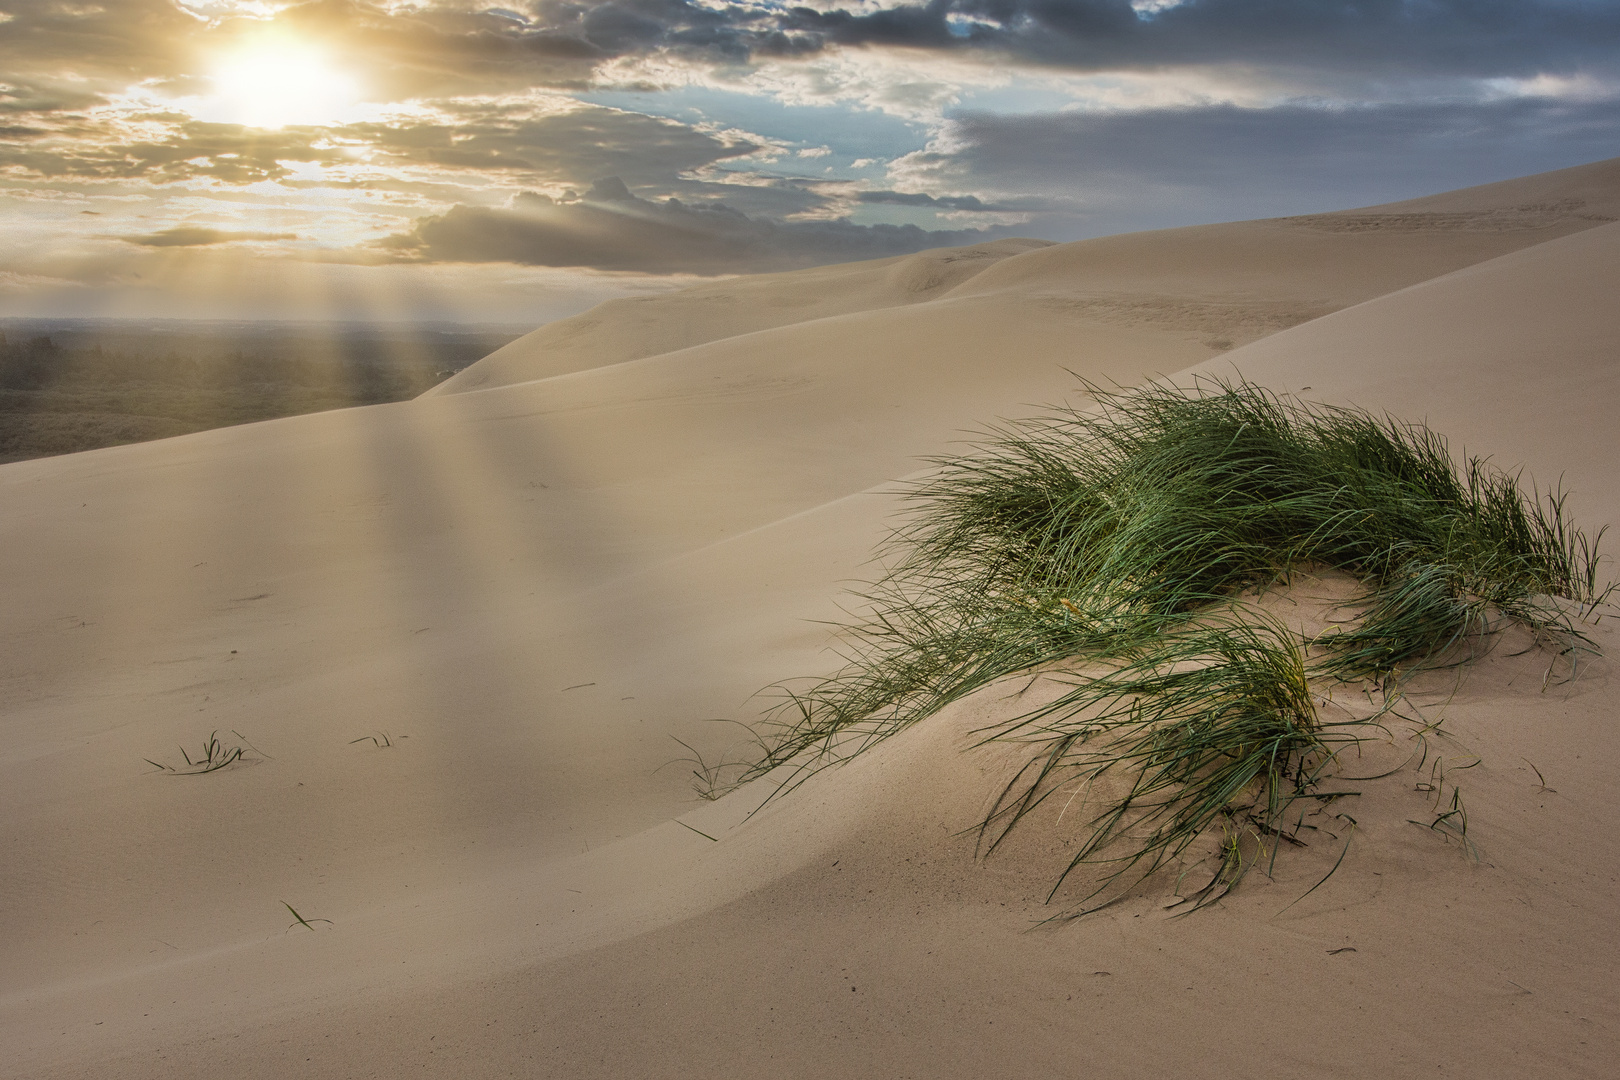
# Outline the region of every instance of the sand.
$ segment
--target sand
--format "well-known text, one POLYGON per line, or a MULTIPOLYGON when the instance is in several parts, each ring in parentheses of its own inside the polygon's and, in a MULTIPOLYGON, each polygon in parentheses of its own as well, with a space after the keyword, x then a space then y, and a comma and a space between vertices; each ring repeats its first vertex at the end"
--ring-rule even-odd
POLYGON ((1005 751, 962 752, 973 723, 1012 707, 993 688, 749 817, 762 791, 697 801, 674 736, 711 756, 743 748, 729 719, 757 718, 766 684, 830 669, 825 626, 896 509, 891 486, 975 426, 1074 393, 1076 375, 1103 382, 1239 373, 1277 389, 1427 420, 1460 446, 1567 488, 1582 523, 1620 522, 1616 445, 1620 160, 1368 210, 1045 245, 1032 240, 724 282, 604 308, 536 330, 421 399, 0 467, 7 577, 1 597, 0 1073, 9 1076, 755 1076, 1184 1075, 1605 1076, 1616 1053, 1616 810, 1605 766, 1616 758, 1610 660, 1543 693, 1544 659, 1499 649, 1457 687, 1430 687, 1460 764, 1478 857, 1410 821, 1426 806, 1407 772, 1356 799, 1357 836, 1338 874, 1298 904, 1340 849, 1313 847, 1193 918, 1169 919, 1153 887, 1090 920, 1032 931, 1065 833, 1051 822, 986 864, 963 835, 1013 761, 1005 751), (159 773, 218 729, 246 763, 202 777, 159 773))

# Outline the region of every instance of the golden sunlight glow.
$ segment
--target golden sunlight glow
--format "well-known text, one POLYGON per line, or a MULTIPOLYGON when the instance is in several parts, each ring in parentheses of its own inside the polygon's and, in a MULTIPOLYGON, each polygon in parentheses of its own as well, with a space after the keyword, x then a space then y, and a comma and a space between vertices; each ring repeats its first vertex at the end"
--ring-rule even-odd
POLYGON ((347 120, 359 101, 361 87, 356 78, 335 68, 324 51, 311 45, 266 39, 221 57, 211 74, 215 93, 201 100, 193 111, 199 119, 272 129, 293 125, 325 125, 347 120))

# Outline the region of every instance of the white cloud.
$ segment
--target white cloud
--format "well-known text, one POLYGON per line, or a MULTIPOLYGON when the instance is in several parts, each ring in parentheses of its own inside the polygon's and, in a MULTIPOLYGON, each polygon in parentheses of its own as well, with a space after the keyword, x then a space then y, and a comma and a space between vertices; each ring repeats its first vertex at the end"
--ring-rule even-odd
POLYGON ((181 10, 202 20, 213 22, 227 18, 271 19, 283 9, 292 6, 293 0, 283 0, 279 3, 272 0, 175 0, 176 6, 181 10))
POLYGON ((1131 0, 1130 7, 1140 16, 1153 16, 1180 6, 1187 0, 1131 0))
POLYGON ((1543 98, 1580 103, 1592 103, 1610 101, 1620 98, 1620 83, 1612 79, 1603 79, 1587 73, 1580 73, 1572 76, 1541 74, 1528 78, 1507 78, 1487 80, 1483 83, 1487 97, 1522 97, 1543 98))

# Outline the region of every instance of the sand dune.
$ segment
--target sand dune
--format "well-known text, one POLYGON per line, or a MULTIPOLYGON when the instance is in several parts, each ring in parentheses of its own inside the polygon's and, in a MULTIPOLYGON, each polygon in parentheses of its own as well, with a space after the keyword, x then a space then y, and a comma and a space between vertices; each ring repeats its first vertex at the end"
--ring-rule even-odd
POLYGON ((911 255, 782 273, 732 278, 689 288, 674 294, 609 301, 581 315, 551 323, 494 353, 435 388, 435 393, 450 393, 557 375, 670 351, 723 338, 824 317, 899 306, 935 299, 1000 260, 1048 245, 1049 241, 1006 239, 973 246, 931 250, 911 255))
MULTIPOLYGON (((1040 322, 1057 317, 1176 333, 1214 353, 1355 303, 1515 250, 1620 218, 1620 165, 1607 161, 1398 204, 1320 215, 1165 230, 1063 244, 1014 239, 883 260, 726 280, 660 296, 615 301, 536 330, 447 381, 433 393, 453 393, 540 378, 636 359, 748 333, 845 315, 924 303, 932 319, 960 302, 994 293, 998 312, 1040 322)), ((950 335, 941 334, 942 347, 954 352, 950 335)))
POLYGON ((991 690, 745 820, 760 791, 696 803, 670 735, 715 755, 736 737, 705 718, 757 715, 749 695, 773 680, 827 669, 823 627, 895 507, 888 486, 972 425, 1069 392, 1073 375, 1122 381, 1238 372, 1275 388, 1425 419, 1473 451, 1566 483, 1582 522, 1620 521, 1613 424, 1620 240, 1620 164, 1612 162, 1376 209, 1381 214, 1482 214, 1472 225, 1333 227, 1291 219, 897 260, 718 283, 546 327, 469 370, 489 376, 410 403, 304 417, 0 468, 9 572, 0 622, 4 637, 0 1025, 14 1076, 462 1076, 1223 1075, 1605 1075, 1620 1019, 1612 976, 1616 813, 1602 766, 1615 754, 1608 661, 1556 692, 1541 693, 1539 657, 1498 651, 1462 685, 1431 686, 1461 756, 1480 756, 1466 783, 1479 861, 1408 821, 1417 797, 1399 776, 1360 798, 1357 846, 1330 884, 1292 908, 1337 849, 1307 851, 1194 919, 1167 920, 1152 891, 1085 923, 1030 933, 1051 869, 1048 832, 985 864, 962 835, 1011 761, 1003 751, 959 752, 974 722, 1008 706, 991 690), (216 729, 247 736, 249 765, 195 778, 157 773, 216 729), (1229 353, 1207 342, 1260 338, 1229 353))

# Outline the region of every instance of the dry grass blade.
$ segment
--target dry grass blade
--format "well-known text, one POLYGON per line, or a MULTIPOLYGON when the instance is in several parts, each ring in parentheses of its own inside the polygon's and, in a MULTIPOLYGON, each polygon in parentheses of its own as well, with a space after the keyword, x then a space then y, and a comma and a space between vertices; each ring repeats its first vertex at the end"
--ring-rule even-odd
POLYGON ((332 925, 332 921, 325 918, 307 919, 303 916, 286 901, 281 901, 297 921, 289 925, 288 929, 300 924, 310 931, 316 930, 313 924, 317 922, 332 925))

